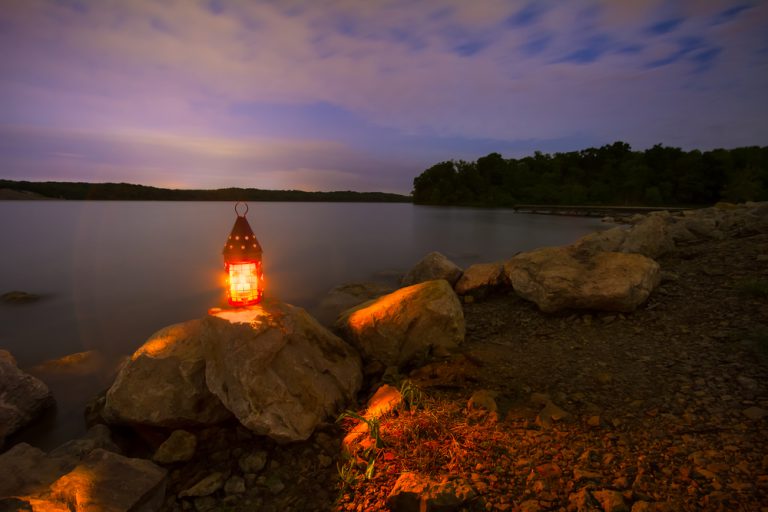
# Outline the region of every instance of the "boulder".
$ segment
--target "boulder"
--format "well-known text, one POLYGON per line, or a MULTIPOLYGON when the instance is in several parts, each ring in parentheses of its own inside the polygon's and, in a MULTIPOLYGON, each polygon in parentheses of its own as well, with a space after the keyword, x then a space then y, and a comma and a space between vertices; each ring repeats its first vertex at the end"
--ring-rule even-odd
POLYGON ((379 297, 393 291, 391 287, 376 283, 349 283, 337 287, 333 289, 322 299, 315 312, 315 316, 323 325, 332 326, 340 314, 346 310, 365 302, 379 297))
POLYGON ((454 286, 462 274, 461 268, 456 265, 439 252, 431 252, 415 265, 403 278, 401 282, 401 286, 408 286, 431 280, 444 279, 454 286))
POLYGON ((474 264, 467 268, 456 283, 455 288, 456 293, 460 295, 483 293, 488 290, 500 286, 503 282, 503 263, 497 262, 495 263, 484 263, 474 264))
POLYGON ((255 307, 216 312, 209 316, 204 338, 207 352, 206 380, 209 388, 237 418, 242 424, 257 434, 268 436, 279 442, 306 440, 320 421, 338 413, 339 408, 354 398, 362 383, 362 368, 360 358, 354 349, 322 326, 302 309, 275 301, 269 301, 255 307))
POLYGON ((336 324, 338 330, 362 352, 364 360, 381 362, 386 366, 403 366, 412 362, 417 362, 433 354, 439 356, 447 355, 464 341, 465 325, 462 307, 450 284, 446 280, 440 279, 409 286, 349 310, 342 314, 336 324))
POLYGON ((104 450, 96 449, 87 456, 70 472, 64 475, 50 486, 50 501, 54 504, 64 505, 77 512, 88 511, 119 512, 133 510, 155 511, 161 508, 165 495, 166 471, 149 461, 135 458, 129 458, 104 450))
POLYGON ((507 277, 518 295, 537 304, 543 312, 554 312, 566 309, 580 309, 625 312, 631 312, 646 300, 651 292, 660 283, 660 269, 657 263, 643 255, 611 252, 592 253, 567 247, 551 247, 517 255, 503 265, 507 277))
POLYGON ((174 430, 171 434, 158 448, 152 458, 153 461, 162 464, 169 464, 177 462, 185 462, 191 460, 195 453, 197 445, 197 440, 194 434, 188 432, 183 430, 174 430))
POLYGON ((153 511, 160 509, 165 492, 165 470, 146 460, 128 458, 116 453, 97 447, 101 443, 110 444, 108 435, 102 426, 84 438, 66 443, 47 454, 25 443, 19 443, 0 456, 0 498, 0 510, 42 510, 55 512, 88 511, 126 511, 130 510, 153 511))
POLYGON ((54 401, 50 391, 44 383, 35 377, 26 373, 18 368, 16 361, 8 351, 0 349, 0 447, 6 437, 15 432, 32 421, 46 408, 52 405, 54 401))
POLYGON ((608 252, 614 252, 619 251, 625 239, 628 229, 618 226, 613 228, 588 234, 576 241, 573 246, 578 249, 593 252, 603 251, 608 252))
POLYGON ((136 351, 122 368, 107 393, 102 417, 109 423, 125 423, 174 428, 215 424, 231 418, 232 414, 208 388, 205 379, 206 366, 204 346, 205 335, 210 326, 206 320, 193 320, 164 328, 153 335, 136 351))
POLYGON ((62 475, 72 470, 80 460, 70 455, 58 456, 50 456, 41 450, 26 443, 18 443, 4 453, 0 454, 0 497, 31 495, 42 493, 46 491, 49 485, 62 475))
POLYGON ((666 211, 667 215, 649 215, 643 220, 636 224, 627 232, 620 249, 621 252, 641 254, 650 258, 655 258, 674 250, 674 244, 666 229, 668 214, 666 211))

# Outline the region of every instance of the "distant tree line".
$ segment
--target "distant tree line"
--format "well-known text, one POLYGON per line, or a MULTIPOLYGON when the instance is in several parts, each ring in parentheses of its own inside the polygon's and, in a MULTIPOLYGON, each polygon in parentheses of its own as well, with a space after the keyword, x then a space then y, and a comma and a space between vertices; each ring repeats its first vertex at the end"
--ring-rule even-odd
POLYGON ((291 201, 314 202, 411 202, 410 196, 380 192, 335 191, 329 192, 308 192, 296 190, 266 190, 250 188, 230 188, 210 190, 193 190, 169 189, 123 183, 46 182, 39 182, 0 180, 0 189, 30 192, 49 198, 77 200, 149 200, 172 201, 291 201))
POLYGON ((432 166, 414 179, 413 199, 416 204, 481 206, 513 206, 517 204, 604 205, 643 206, 705 205, 720 201, 741 202, 748 200, 768 200, 768 147, 746 147, 728 150, 720 149, 704 152, 657 145, 644 151, 632 151, 628 143, 617 142, 602 147, 549 155, 537 151, 532 157, 504 159, 499 153, 492 153, 473 162, 447 161, 432 166))

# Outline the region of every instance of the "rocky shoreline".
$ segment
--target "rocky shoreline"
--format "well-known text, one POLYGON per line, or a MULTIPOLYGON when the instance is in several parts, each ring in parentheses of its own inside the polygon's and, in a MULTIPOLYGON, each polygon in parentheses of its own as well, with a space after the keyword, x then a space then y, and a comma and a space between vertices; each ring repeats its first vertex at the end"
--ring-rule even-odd
POLYGON ((262 321, 204 320, 153 336, 121 371, 116 384, 139 374, 120 400, 119 386, 95 401, 89 417, 94 425, 87 436, 46 454, 21 443, 0 455, 0 510, 28 510, 53 505, 85 510, 103 498, 105 510, 311 510, 418 510, 420 503, 433 510, 762 510, 768 498, 768 203, 635 216, 629 224, 584 237, 571 246, 523 253, 505 262, 477 264, 463 271, 439 255, 429 255, 403 279, 404 288, 393 292, 361 286, 344 288, 327 306, 338 337, 287 305, 271 305, 262 321), (100 471, 129 475, 136 485, 118 501, 103 481, 85 502, 66 490, 95 484, 78 477, 100 471), (256 364, 265 345, 280 353, 297 343, 276 381, 257 376, 259 366, 274 378, 268 364, 256 364), (205 348, 206 355, 167 353, 191 340, 205 348), (175 416, 157 403, 168 395, 188 399, 174 401, 175 416), (326 384, 299 383, 305 374, 318 375, 326 384), (385 398, 377 395, 362 409, 354 403, 390 388, 385 398), (140 401, 153 416, 151 420, 132 410, 140 401), (321 346, 312 363, 302 356, 312 346, 321 346), (192 385, 181 396, 175 381, 192 385), (342 408, 351 409, 340 422, 333 421, 342 408), (138 359, 161 365, 139 369, 138 359), (160 370, 183 372, 179 380, 160 370), (310 389, 322 385, 328 390, 313 395, 310 389), (330 374, 323 370, 335 365, 340 371, 330 374), (209 349, 225 342, 215 356, 209 349))

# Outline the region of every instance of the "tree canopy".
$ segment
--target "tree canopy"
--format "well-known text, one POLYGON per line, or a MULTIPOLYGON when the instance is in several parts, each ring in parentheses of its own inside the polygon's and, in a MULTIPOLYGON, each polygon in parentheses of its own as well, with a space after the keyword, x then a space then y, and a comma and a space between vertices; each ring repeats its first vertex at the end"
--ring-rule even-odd
POLYGON ((295 190, 266 190, 250 188, 230 188, 210 190, 197 190, 169 189, 123 183, 50 182, 37 182, 0 180, 0 189, 31 192, 48 198, 86 200, 150 200, 173 201, 179 200, 202 201, 296 201, 319 202, 410 202, 410 196, 380 192, 334 191, 330 192, 310 192, 295 190))
POLYGON ((513 206, 519 204, 656 206, 701 205, 724 201, 768 200, 768 147, 746 147, 727 150, 719 149, 703 152, 696 150, 686 152, 679 148, 656 145, 644 151, 633 151, 628 143, 618 141, 610 145, 571 152, 546 154, 536 151, 533 156, 505 159, 498 153, 492 153, 473 162, 459 161, 445 161, 432 166, 414 179, 413 197, 415 204, 485 206, 513 206))

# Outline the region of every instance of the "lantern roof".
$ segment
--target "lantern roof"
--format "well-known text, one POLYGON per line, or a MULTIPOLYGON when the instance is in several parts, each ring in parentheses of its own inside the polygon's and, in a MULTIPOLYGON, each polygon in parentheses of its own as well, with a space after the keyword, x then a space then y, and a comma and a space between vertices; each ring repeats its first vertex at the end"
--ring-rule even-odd
POLYGON ((223 253, 225 261, 229 263, 260 259, 262 254, 262 249, 247 220, 244 215, 238 215, 230 234, 224 246, 223 253))

